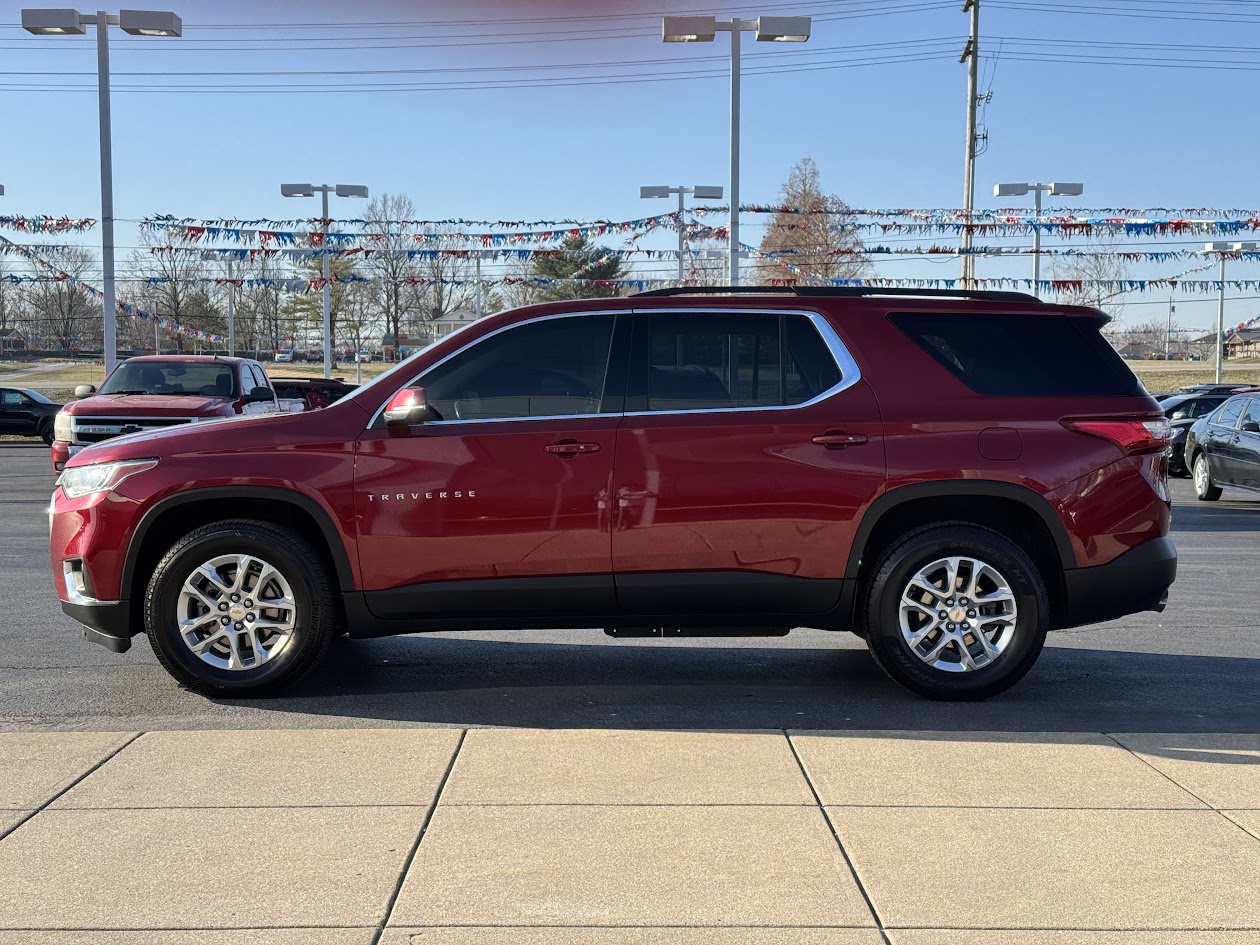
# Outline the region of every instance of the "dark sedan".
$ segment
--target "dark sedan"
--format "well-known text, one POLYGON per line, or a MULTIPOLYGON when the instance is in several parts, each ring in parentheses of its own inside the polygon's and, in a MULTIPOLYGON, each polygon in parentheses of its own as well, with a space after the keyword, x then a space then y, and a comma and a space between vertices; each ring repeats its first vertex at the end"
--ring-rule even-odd
POLYGON ((37 436, 50 446, 54 438, 54 418, 62 406, 34 390, 20 388, 0 388, 0 434, 11 435, 37 436))
POLYGON ((1186 388, 1161 400, 1160 405, 1171 424, 1171 439, 1168 453, 1170 475, 1182 477, 1190 475, 1190 470, 1186 461, 1185 446, 1189 430, 1198 419, 1212 412, 1236 392, 1245 388, 1241 385, 1223 390, 1218 389, 1212 384, 1194 388, 1186 388))
POLYGON ((1196 493, 1200 500, 1214 501, 1220 497, 1222 484, 1260 493, 1260 389, 1252 389, 1229 399, 1215 411, 1194 423, 1186 437, 1185 453, 1192 471, 1196 493))

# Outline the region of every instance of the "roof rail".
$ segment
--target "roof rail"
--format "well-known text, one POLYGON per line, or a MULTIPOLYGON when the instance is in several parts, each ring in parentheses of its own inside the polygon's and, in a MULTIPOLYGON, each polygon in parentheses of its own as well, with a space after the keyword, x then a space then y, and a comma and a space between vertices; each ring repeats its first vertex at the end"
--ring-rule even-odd
POLYGON ((632 293, 629 297, 663 297, 689 295, 734 294, 752 294, 756 295, 779 294, 820 297, 876 297, 883 296, 906 297, 951 298, 1006 302, 1037 303, 1041 301, 1033 295, 1014 291, 949 289, 921 289, 898 287, 817 286, 707 286, 664 288, 632 293))

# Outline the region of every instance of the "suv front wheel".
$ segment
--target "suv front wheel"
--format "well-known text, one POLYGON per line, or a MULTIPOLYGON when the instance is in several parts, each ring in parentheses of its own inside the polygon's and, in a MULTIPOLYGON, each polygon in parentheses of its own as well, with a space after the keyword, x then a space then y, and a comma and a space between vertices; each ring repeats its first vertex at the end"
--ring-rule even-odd
POLYGON ((206 695, 222 697, 258 696, 271 693, 295 681, 319 660, 337 629, 337 611, 330 588, 334 585, 323 560, 298 534, 270 523, 252 520, 236 520, 202 526, 178 541, 159 562, 148 586, 144 604, 145 629, 160 663, 185 687, 206 695))
POLYGON ((980 700, 1004 691, 1022 678, 1039 656, 1047 632, 1048 604, 1044 583, 1029 557, 1006 537, 990 529, 964 523, 947 523, 921 528, 906 535, 879 558, 867 588, 864 611, 866 640, 876 662, 896 681, 921 695, 942 700, 980 700))

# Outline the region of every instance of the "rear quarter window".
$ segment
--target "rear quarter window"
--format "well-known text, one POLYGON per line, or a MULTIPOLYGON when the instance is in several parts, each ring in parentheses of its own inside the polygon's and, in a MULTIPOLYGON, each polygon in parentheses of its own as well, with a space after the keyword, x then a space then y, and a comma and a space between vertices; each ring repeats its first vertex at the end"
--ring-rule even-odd
POLYGON ((1146 393, 1133 373, 1099 332, 1103 321, 1053 314, 895 313, 888 315, 894 324, 942 366, 978 394, 990 396, 1139 396, 1146 393))

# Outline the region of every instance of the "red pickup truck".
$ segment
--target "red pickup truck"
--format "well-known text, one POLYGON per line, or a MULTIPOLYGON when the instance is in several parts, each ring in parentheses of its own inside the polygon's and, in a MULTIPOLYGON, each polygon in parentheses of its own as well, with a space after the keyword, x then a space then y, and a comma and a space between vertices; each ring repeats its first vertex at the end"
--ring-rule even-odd
POLYGON ((165 355, 133 357, 119 364, 98 391, 90 385, 82 385, 75 392, 82 398, 65 406, 56 416, 51 454, 54 470, 61 471, 70 458, 81 449, 113 437, 226 417, 279 411, 276 392, 261 365, 253 360, 218 356, 165 355))

